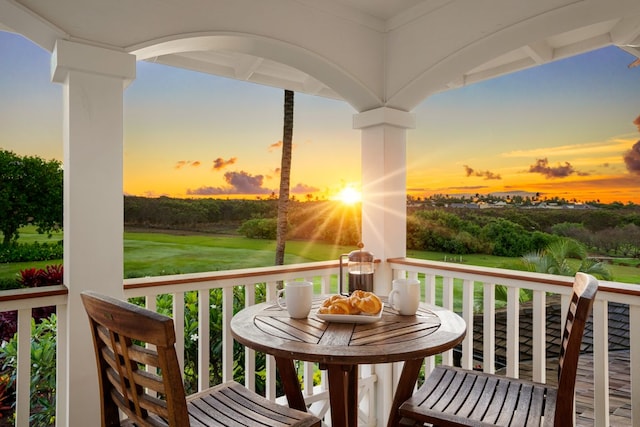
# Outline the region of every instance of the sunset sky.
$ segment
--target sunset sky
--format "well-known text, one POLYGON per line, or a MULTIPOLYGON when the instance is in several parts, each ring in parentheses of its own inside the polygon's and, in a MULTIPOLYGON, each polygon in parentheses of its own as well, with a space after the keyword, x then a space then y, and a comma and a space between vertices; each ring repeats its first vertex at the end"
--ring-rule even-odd
MULTIPOLYGON (((600 200, 640 203, 640 131, 633 121, 640 116, 640 67, 627 67, 636 58, 614 46, 433 96, 415 108, 417 128, 408 132, 408 188, 411 195, 421 197, 437 194, 535 194, 581 201, 600 200)), ((144 196, 203 197, 265 197, 278 189, 282 131, 283 90, 144 62, 138 64, 136 80, 125 90, 124 193, 144 196)), ((0 148, 20 154, 62 159, 62 86, 50 82, 50 54, 18 35, 0 32, 0 148)), ((343 187, 360 185, 360 131, 352 129, 353 108, 344 102, 300 94, 295 95, 292 191, 298 197, 331 198, 343 187)))

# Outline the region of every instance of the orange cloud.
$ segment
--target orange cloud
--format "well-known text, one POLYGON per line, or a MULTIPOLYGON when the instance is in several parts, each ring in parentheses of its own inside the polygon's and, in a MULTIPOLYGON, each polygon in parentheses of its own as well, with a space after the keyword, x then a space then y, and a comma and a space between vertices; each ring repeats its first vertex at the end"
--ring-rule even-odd
MULTIPOLYGON (((272 144, 268 147, 268 151, 271 152, 282 147, 283 143, 282 141, 277 141, 277 142, 272 144)), ((296 144, 293 144, 292 142, 292 150, 296 148, 296 144)))
POLYGON ((282 141, 277 141, 277 142, 272 144, 268 147, 268 151, 271 152, 282 147, 283 143, 282 141))
POLYGON ((236 157, 229 158, 228 160, 225 160, 219 157, 213 161, 213 169, 216 170, 220 170, 227 166, 231 165, 236 163, 237 159, 236 157))
POLYGON ((529 173, 538 173, 544 175, 547 179, 560 178, 564 178, 574 174, 581 176, 587 176, 588 173, 576 171, 572 165, 568 161, 563 165, 559 164, 555 167, 549 166, 548 158, 540 158, 542 159, 537 159, 535 164, 529 167, 529 173))
POLYGON ((196 167, 200 166, 201 162, 199 161, 189 161, 181 160, 177 162, 175 166, 175 169, 180 169, 185 166, 189 166, 196 167))
POLYGON ((471 176, 484 177, 485 180, 498 180, 502 179, 500 175, 490 171, 476 171, 472 168, 467 165, 464 165, 465 171, 467 177, 471 176))
POLYGON ((252 175, 244 171, 238 172, 226 172, 223 177, 229 186, 227 187, 215 187, 205 186, 195 189, 186 189, 186 195, 197 195, 201 196, 216 195, 245 194, 268 194, 274 191, 263 187, 264 179, 264 175, 252 175))
MULTIPOLYGON (((640 141, 637 141, 630 150, 627 151, 623 156, 626 167, 629 172, 636 175, 640 175, 640 141)), ((640 122, 640 117, 636 120, 640 122)))

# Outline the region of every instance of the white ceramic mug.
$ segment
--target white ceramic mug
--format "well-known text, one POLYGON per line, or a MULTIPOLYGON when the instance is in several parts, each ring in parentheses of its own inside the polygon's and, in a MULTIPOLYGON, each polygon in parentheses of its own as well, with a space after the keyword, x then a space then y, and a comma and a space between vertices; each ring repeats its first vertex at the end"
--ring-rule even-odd
POLYGON ((419 306, 420 298, 420 282, 416 279, 396 279, 392 281, 392 290, 389 295, 388 298, 389 305, 396 310, 402 315, 415 315, 419 306))
POLYGON ((299 319, 306 318, 309 314, 312 306, 313 288, 313 283, 308 281, 293 281, 285 283, 284 288, 277 291, 277 302, 280 307, 287 310, 291 318, 299 319), (282 295, 284 292, 284 298, 282 295))

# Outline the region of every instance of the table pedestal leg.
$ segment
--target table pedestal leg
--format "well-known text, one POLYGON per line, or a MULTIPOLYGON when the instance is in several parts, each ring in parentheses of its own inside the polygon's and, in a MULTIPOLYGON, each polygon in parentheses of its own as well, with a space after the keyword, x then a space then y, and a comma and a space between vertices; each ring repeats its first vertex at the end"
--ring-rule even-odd
POLYGON ((290 408, 296 409, 307 413, 306 405, 302 393, 296 370, 292 359, 275 357, 276 365, 279 374, 281 378, 286 397, 290 408))
POLYGON ((358 415, 358 389, 357 366, 351 365, 320 365, 320 369, 326 369, 328 372, 328 376, 332 426, 339 427, 357 427, 358 415))
POLYGON ((399 415, 398 410, 402 403, 410 397, 413 393, 421 367, 423 363, 424 359, 417 359, 405 361, 394 397, 388 421, 387 427, 393 427, 398 426, 401 418, 399 415))

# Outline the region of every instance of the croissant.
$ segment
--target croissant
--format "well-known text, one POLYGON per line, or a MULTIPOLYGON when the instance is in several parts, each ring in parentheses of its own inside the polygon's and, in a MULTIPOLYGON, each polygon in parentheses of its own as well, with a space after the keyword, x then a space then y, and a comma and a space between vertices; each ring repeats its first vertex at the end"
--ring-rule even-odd
POLYGON ((352 305, 347 297, 342 295, 333 295, 325 300, 319 309, 318 308, 318 313, 323 314, 358 314, 357 309, 352 305))
POLYGON ((380 312, 382 308, 382 302, 378 296, 371 292, 364 291, 360 290, 355 290, 349 298, 352 305, 360 312, 365 314, 374 315, 380 312))

